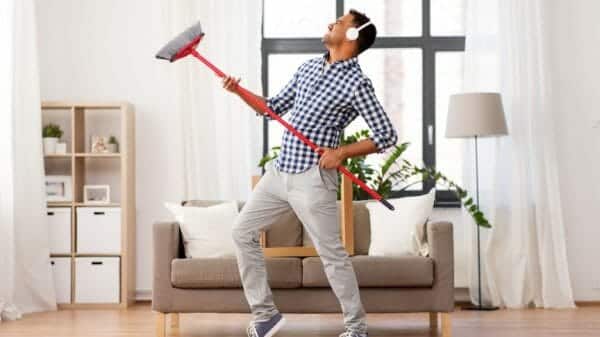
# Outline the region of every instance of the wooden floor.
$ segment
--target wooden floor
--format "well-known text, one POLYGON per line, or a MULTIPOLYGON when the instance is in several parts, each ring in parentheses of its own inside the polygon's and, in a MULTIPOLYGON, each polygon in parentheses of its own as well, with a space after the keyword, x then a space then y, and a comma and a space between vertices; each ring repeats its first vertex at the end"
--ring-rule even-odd
MULTIPOLYGON (((596 337, 600 336, 600 306, 588 306, 575 309, 563 310, 543 310, 539 309, 517 310, 503 310, 491 312, 457 311, 452 314, 452 335, 456 337, 508 337, 543 336, 596 337)), ((151 311, 148 303, 141 303, 127 310, 65 310, 25 315, 20 321, 0 322, 0 336, 5 337, 55 337, 81 336, 86 337, 112 337, 155 336, 155 313, 151 311)), ((168 329, 168 336, 209 336, 213 337, 238 336, 245 336, 245 326, 250 318, 250 314, 180 314, 180 329, 168 329)), ((368 314, 369 337, 386 336, 431 336, 428 327, 429 314, 368 314)), ((297 336, 307 337, 328 336, 337 337, 342 329, 342 316, 338 314, 284 314, 288 322, 276 337, 297 336)))

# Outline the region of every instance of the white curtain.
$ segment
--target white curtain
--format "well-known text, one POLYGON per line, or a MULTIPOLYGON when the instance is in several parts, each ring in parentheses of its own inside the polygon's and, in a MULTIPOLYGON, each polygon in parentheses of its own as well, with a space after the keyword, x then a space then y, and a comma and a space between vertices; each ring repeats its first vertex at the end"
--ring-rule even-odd
MULTIPOLYGON (((181 138, 185 199, 248 199, 251 176, 261 172, 257 166, 262 150, 262 120, 236 96, 224 90, 219 79, 205 66, 191 55, 167 66, 174 71, 173 84, 176 91, 175 114, 179 127, 175 134, 181 138)), ((226 73, 241 78, 240 84, 258 94, 262 94, 261 83, 261 26, 262 0, 214 0, 198 1, 182 0, 164 2, 164 26, 167 36, 174 37, 199 20, 206 34, 196 50, 226 73)))
POLYGON ((43 158, 42 151, 40 97, 38 71, 34 0, 11 0, 0 3, 0 35, 5 49, 0 55, 0 314, 0 320, 17 319, 24 313, 56 309, 56 301, 49 260, 48 230, 46 225, 43 158))
MULTIPOLYGON (((501 92, 510 135, 504 137, 479 139, 480 203, 493 228, 482 232, 482 298, 484 304, 512 308, 531 306, 547 308, 574 308, 566 251, 565 234, 558 179, 555 128, 551 104, 553 73, 549 65, 547 43, 548 36, 546 0, 467 0, 465 62, 465 91, 492 91, 501 92)), ((464 210, 463 215, 472 231, 466 231, 471 235, 470 291, 472 303, 478 303, 477 261, 475 225, 464 210)), ((466 188, 475 195, 473 142, 467 142, 465 173, 466 188)))

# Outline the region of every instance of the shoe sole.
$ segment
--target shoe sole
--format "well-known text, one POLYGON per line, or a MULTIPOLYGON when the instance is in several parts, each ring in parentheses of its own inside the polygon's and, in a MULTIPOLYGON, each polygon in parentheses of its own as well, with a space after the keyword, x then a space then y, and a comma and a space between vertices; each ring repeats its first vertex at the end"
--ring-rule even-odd
POLYGON ((286 322, 284 317, 282 317, 280 321, 276 323, 273 327, 264 337, 271 337, 275 335, 281 328, 285 323, 286 322))

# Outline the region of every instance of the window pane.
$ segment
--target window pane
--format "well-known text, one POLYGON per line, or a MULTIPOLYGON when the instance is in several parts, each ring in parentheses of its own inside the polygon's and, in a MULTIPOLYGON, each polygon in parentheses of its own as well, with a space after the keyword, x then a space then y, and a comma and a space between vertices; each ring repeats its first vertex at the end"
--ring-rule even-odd
MULTIPOLYGON (((271 54, 268 58, 268 95, 272 96, 276 94, 285 86, 299 66, 305 61, 311 58, 322 55, 320 54, 271 54)), ((278 121, 271 121, 267 124, 269 128, 268 133, 269 138, 268 143, 269 148, 280 145, 284 130, 284 128, 278 121)), ((282 117, 285 121, 289 122, 290 113, 288 112, 282 117)))
POLYGON ((347 13, 351 8, 363 13, 371 19, 377 28, 378 36, 420 36, 422 33, 422 5, 421 0, 345 0, 345 13, 347 13))
POLYGON ((465 0, 431 0, 431 35, 436 36, 448 36, 465 35, 465 19, 464 15, 465 11, 465 0))
POLYGON ((335 20, 335 1, 331 0, 305 0, 301 1, 291 0, 264 0, 264 37, 322 37, 327 30, 327 25, 335 20))
MULTIPOLYGON (((461 92, 463 83, 463 52, 436 52, 436 59, 436 122, 437 129, 436 134, 436 169, 441 172, 456 183, 462 185, 463 144, 464 140, 445 137, 447 110, 450 95, 461 92)), ((439 183, 436 188, 446 189, 447 185, 439 183)))
MULTIPOLYGON (((372 80, 377 96, 398 132, 398 144, 405 142, 411 143, 402 157, 418 165, 422 165, 422 54, 421 49, 371 49, 360 56, 360 64, 363 71, 372 80)), ((346 135, 368 127, 363 118, 359 116, 345 130, 346 135)), ((384 154, 374 153, 368 156, 366 161, 378 170, 381 163, 388 156, 384 154)), ((418 183, 406 189, 408 190, 422 190, 422 184, 418 183)), ((394 187, 395 191, 401 188, 406 184, 399 184, 394 187)), ((413 181, 421 180, 417 178, 413 181)))

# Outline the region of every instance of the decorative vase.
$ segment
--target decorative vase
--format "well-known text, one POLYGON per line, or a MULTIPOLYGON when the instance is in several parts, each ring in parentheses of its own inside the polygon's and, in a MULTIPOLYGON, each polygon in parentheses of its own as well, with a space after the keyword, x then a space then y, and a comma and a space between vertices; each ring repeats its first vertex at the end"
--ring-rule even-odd
POLYGON ((66 149, 67 147, 65 142, 58 142, 57 144, 56 142, 55 153, 58 154, 66 154, 66 149))
POLYGON ((44 154, 54 154, 56 151, 56 145, 58 141, 58 137, 44 137, 43 140, 44 150, 44 154))
POLYGON ((108 152, 113 153, 117 153, 118 151, 118 144, 109 143, 107 149, 108 147, 108 152))

